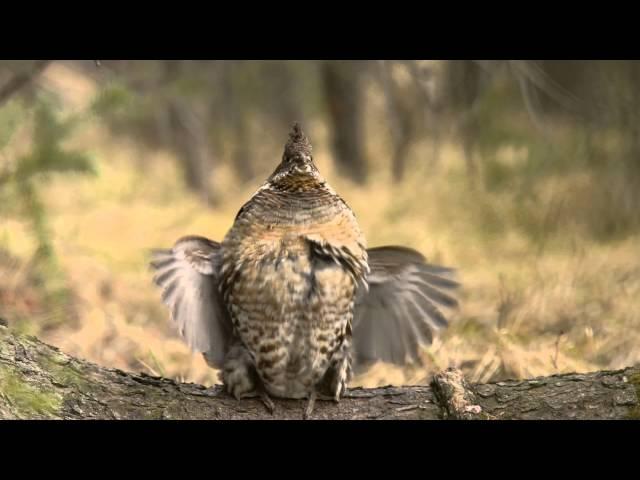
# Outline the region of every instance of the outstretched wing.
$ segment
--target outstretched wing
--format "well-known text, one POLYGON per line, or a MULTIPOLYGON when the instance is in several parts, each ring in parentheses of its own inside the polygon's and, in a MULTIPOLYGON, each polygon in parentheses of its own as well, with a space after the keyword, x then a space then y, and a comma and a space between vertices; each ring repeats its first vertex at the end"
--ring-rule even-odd
POLYGON ((153 250, 151 265, 155 270, 154 282, 163 289, 162 300, 170 310, 172 319, 182 337, 192 350, 204 353, 209 364, 217 368, 221 367, 231 330, 227 312, 222 302, 218 289, 218 280, 220 249, 220 244, 203 237, 190 236, 179 239, 171 250, 153 250))
POLYGON ((451 295, 451 291, 460 285, 452 279, 453 269, 428 264, 421 254, 409 248, 393 246, 368 249, 370 273, 368 277, 369 289, 360 288, 356 300, 353 325, 353 337, 356 367, 378 360, 399 364, 403 364, 417 360, 420 347, 431 343, 434 330, 446 327, 448 323, 446 318, 436 305, 453 308, 457 306, 457 300, 451 295))

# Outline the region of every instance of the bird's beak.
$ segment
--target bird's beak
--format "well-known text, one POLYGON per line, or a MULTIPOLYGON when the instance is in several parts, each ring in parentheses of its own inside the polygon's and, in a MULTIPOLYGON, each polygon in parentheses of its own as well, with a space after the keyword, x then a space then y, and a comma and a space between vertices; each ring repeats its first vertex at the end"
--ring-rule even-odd
POLYGON ((306 163, 310 163, 311 161, 311 156, 307 154, 303 153, 298 153, 295 158, 296 162, 305 164, 306 163))

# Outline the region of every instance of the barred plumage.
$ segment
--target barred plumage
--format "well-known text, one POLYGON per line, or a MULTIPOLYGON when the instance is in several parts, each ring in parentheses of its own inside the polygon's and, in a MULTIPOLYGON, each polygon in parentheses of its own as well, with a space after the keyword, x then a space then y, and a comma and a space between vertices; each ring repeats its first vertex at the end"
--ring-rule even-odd
POLYGON ((240 210, 231 229, 220 244, 204 238, 191 236, 178 240, 172 250, 158 250, 152 264, 157 269, 156 282, 164 289, 163 300, 169 307, 181 333, 192 348, 202 352, 210 365, 221 369, 222 380, 229 392, 238 398, 260 395, 270 407, 269 396, 310 399, 307 415, 311 412, 317 394, 339 400, 351 376, 352 367, 377 359, 399 363, 416 359, 419 347, 431 341, 432 330, 446 326, 445 318, 432 302, 451 307, 457 302, 444 291, 457 287, 457 283, 449 278, 450 269, 428 265, 419 253, 403 247, 383 247, 367 250, 365 239, 350 208, 324 180, 314 165, 309 141, 296 123, 286 146, 282 160, 274 172, 240 210))

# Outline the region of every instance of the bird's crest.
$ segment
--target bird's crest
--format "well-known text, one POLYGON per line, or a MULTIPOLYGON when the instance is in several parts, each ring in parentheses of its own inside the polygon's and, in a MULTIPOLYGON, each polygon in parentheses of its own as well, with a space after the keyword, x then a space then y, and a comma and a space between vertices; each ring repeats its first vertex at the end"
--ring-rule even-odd
POLYGON ((304 133, 299 123, 295 122, 289 135, 289 139, 285 146, 284 156, 287 158, 293 157, 297 153, 304 153, 308 155, 312 155, 312 147, 310 142, 304 133))

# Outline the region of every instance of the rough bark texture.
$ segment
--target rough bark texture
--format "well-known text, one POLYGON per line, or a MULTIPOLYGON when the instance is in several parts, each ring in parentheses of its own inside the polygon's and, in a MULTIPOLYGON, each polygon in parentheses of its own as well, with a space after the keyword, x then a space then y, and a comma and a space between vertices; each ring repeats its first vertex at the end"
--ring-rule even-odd
MULTIPOLYGON (((306 401, 275 399, 276 409, 274 415, 269 415, 262 403, 254 399, 236 400, 223 393, 220 387, 208 388, 198 385, 177 383, 171 380, 105 368, 67 355, 35 338, 16 335, 0 324, 0 419, 301 419, 306 401)), ((525 380, 506 381, 493 384, 467 385, 459 371, 450 369, 435 376, 431 386, 386 387, 371 389, 351 389, 340 403, 318 401, 313 415, 315 419, 635 419, 640 418, 640 367, 632 367, 624 370, 562 375, 525 380)))

